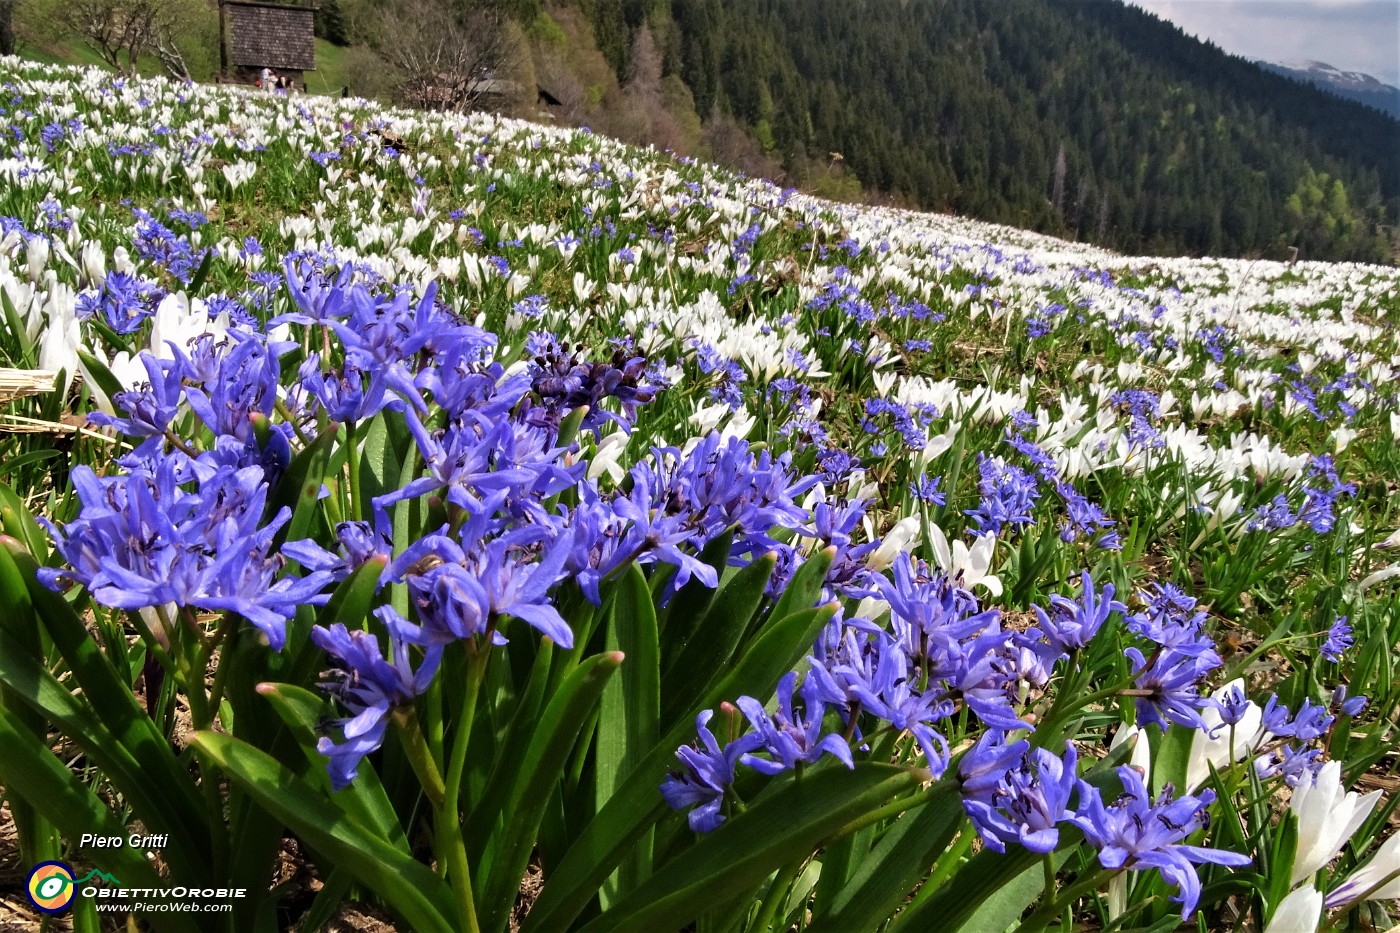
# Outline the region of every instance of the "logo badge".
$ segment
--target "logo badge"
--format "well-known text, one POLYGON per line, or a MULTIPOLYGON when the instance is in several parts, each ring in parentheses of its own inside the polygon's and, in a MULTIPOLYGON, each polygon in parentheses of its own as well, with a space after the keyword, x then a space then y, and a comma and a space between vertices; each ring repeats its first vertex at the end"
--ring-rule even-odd
POLYGON ((59 861, 48 861, 36 865, 28 875, 26 890, 29 900, 39 911, 50 914, 62 913, 70 907, 76 894, 75 878, 71 868, 66 863, 59 861))

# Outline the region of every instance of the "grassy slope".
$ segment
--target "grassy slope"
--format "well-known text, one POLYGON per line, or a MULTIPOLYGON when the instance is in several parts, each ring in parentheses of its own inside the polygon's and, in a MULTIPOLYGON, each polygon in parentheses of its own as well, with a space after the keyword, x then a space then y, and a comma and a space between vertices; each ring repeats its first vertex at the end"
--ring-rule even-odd
MULTIPOLYGON (((59 40, 40 44, 31 42, 22 44, 17 53, 21 58, 42 63, 106 67, 100 56, 84 43, 76 40, 59 40)), ((315 43, 317 70, 306 74, 308 93, 336 95, 348 82, 345 67, 346 50, 318 38, 315 43)), ((160 73, 159 65, 153 60, 140 69, 144 73, 155 74, 160 73)))

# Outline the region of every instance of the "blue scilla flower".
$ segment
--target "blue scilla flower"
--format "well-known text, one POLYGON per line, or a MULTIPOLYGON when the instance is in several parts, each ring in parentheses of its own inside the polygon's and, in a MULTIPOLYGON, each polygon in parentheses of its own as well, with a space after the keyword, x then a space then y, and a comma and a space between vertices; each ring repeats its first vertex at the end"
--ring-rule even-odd
POLYGON ((196 250, 187 237, 176 233, 142 209, 136 207, 133 211, 138 221, 133 242, 134 249, 140 256, 163 268, 174 278, 185 284, 189 284, 208 253, 207 249, 196 250))
POLYGON ((285 624, 300 604, 322 605, 329 596, 322 592, 332 575, 316 571, 299 578, 281 575, 285 562, 273 549, 277 534, 290 518, 290 510, 284 507, 267 524, 262 522, 268 487, 261 468, 195 463, 178 455, 157 458, 151 468, 100 480, 86 465, 74 468, 72 481, 84 508, 63 531, 47 526, 68 567, 40 570, 41 582, 56 590, 68 581, 86 586, 98 604, 128 610, 174 605, 236 612, 262 631, 279 651, 285 639, 285 624), (193 479, 198 486, 194 491, 183 488, 193 479))
POLYGON ((340 790, 352 783, 362 758, 380 748, 392 710, 408 703, 427 689, 436 673, 441 657, 441 646, 427 646, 415 670, 410 657, 410 641, 404 621, 390 606, 375 609, 374 614, 389 632, 390 658, 384 657, 378 637, 368 632, 348 630, 342 623, 336 623, 329 627, 315 626, 311 633, 311 640, 330 656, 335 666, 329 675, 333 679, 324 685, 352 715, 338 723, 344 738, 338 743, 326 735, 318 740, 317 750, 329 758, 328 769, 334 789, 340 790))
POLYGON ((930 676, 941 678, 951 676, 957 672, 962 654, 961 643, 998 627, 999 613, 995 610, 980 611, 976 599, 966 590, 953 584, 941 571, 932 572, 926 563, 906 553, 894 560, 890 579, 879 574, 873 577, 873 589, 862 595, 877 595, 890 605, 892 628, 910 657, 928 661, 930 676))
POLYGON ((671 770, 659 789, 667 804, 675 810, 693 807, 688 816, 689 825, 694 832, 711 832, 723 823, 725 818, 721 810, 725 794, 734 781, 736 766, 742 757, 757 750, 762 744, 761 736, 751 732, 722 746, 707 726, 713 716, 713 710, 704 710, 696 716, 697 744, 680 747, 676 754, 682 765, 681 769, 671 770))
MULTIPOLYGON (((1004 852, 1006 843, 1014 842, 1031 851, 1042 854, 1052 852, 1059 843, 1059 825, 1073 815, 1069 802, 1077 783, 1077 756, 1073 745, 1067 741, 1064 756, 1058 756, 1045 748, 1027 749, 1024 740, 1009 747, 1023 751, 1018 761, 993 746, 999 763, 1005 765, 993 784, 985 780, 971 793, 964 782, 964 808, 987 846, 994 851, 1004 852)), ((963 761, 969 772, 974 774, 986 767, 977 761, 975 747, 963 761)), ((985 776, 996 775, 995 769, 985 776)))
POLYGON ((831 562, 826 573, 825 583, 846 597, 856 595, 850 587, 867 574, 865 562, 869 554, 878 548, 880 542, 872 541, 856 544, 853 539, 854 533, 860 526, 867 507, 864 499, 853 502, 838 504, 818 502, 813 505, 811 522, 798 530, 798 534, 813 541, 816 548, 834 548, 831 562))
POLYGON ((573 633, 550 601, 549 592, 564 576, 573 545, 574 530, 531 525, 502 530, 495 516, 505 497, 499 494, 483 502, 464 523, 455 537, 445 528, 410 545, 385 571, 385 579, 406 583, 421 626, 416 636, 423 644, 442 644, 491 632, 495 641, 504 642, 498 627, 504 616, 520 618, 565 649, 573 646, 573 633))
MULTIPOLYGON (((275 317, 269 323, 269 327, 275 327, 284 323, 326 324, 350 313, 345 301, 349 296, 355 267, 347 263, 343 264, 333 282, 322 268, 317 268, 304 256, 287 255, 283 264, 285 281, 297 311, 275 317)), ((251 245, 261 251, 261 247, 254 240, 251 245)), ((245 252, 250 252, 250 246, 245 239, 245 252)))
MULTIPOLYGON (((299 384, 332 421, 339 423, 354 422, 369 418, 383 410, 400 411, 405 407, 401 398, 388 392, 388 384, 383 371, 377 370, 365 373, 348 364, 340 370, 322 371, 320 354, 312 352, 298 370, 299 384)), ((315 414, 315 407, 308 410, 308 415, 315 414)))
POLYGON ((1141 775, 1134 767, 1122 766, 1116 769, 1125 792, 1106 806, 1097 788, 1080 780, 1078 810, 1070 820, 1083 831, 1086 839, 1097 849, 1100 865, 1110 870, 1158 870, 1165 881, 1179 889, 1173 900, 1182 905, 1182 919, 1189 917, 1199 900, 1201 885, 1194 866, 1205 862, 1231 867, 1244 867, 1252 862, 1247 855, 1215 849, 1181 844, 1187 837, 1209 824, 1208 809, 1216 796, 1209 790, 1173 799, 1173 788, 1168 784, 1154 802, 1141 775))
POLYGON ((849 768, 854 767, 849 744, 840 734, 824 733, 823 722, 826 706, 822 700, 816 682, 808 677, 800 691, 802 706, 800 713, 793 703, 797 673, 789 672, 779 683, 777 691, 777 707, 771 715, 758 700, 747 696, 741 697, 735 702, 762 741, 760 748, 743 756, 742 763, 762 773, 773 775, 794 768, 799 762, 813 763, 824 754, 830 754, 849 768), (758 752, 766 753, 767 758, 758 757, 758 752))
POLYGON ((1129 647, 1123 652, 1132 664, 1136 689, 1134 693, 1139 725, 1155 723, 1166 729, 1169 722, 1197 729, 1208 728, 1200 713, 1210 702, 1199 692, 1204 675, 1222 663, 1213 650, 1208 653, 1190 653, 1168 648, 1159 648, 1147 659, 1137 647, 1129 647))
POLYGON ((654 387, 643 384, 648 361, 642 356, 631 355, 625 348, 617 348, 608 362, 589 362, 581 358, 578 347, 571 350, 567 343, 560 343, 551 335, 540 335, 534 346, 534 357, 530 367, 531 387, 550 423, 555 426, 570 412, 582 406, 589 406, 580 428, 600 435, 602 427, 611 421, 629 433, 639 407, 652 401, 656 395, 654 387), (609 398, 616 399, 622 409, 621 414, 609 410, 600 403, 609 398))
POLYGON ((1205 630, 1207 614, 1198 608, 1197 600, 1172 584, 1150 584, 1139 596, 1145 605, 1144 611, 1130 614, 1124 618, 1128 630, 1161 646, 1182 653, 1196 655, 1215 655, 1214 642, 1205 630))
POLYGON ((184 370, 174 361, 160 361, 147 351, 143 351, 140 358, 148 376, 148 383, 137 389, 118 393, 112 401, 115 407, 126 413, 127 417, 121 418, 98 412, 89 413, 88 419, 93 424, 113 428, 130 437, 162 437, 180 409, 183 399, 184 370))
POLYGON ((297 562, 304 568, 314 571, 328 571, 335 582, 343 580, 360 567, 372 560, 379 559, 387 566, 392 556, 392 535, 384 522, 358 521, 345 521, 336 524, 337 551, 330 551, 309 539, 284 543, 280 552, 286 557, 297 562))
POLYGON ((1113 584, 1105 584, 1097 593, 1088 570, 1082 572, 1080 599, 1076 602, 1058 594, 1051 595, 1051 608, 1049 612, 1038 606, 1031 606, 1039 621, 1036 632, 1060 651, 1067 652, 1086 647, 1114 612, 1125 613, 1128 606, 1114 599, 1115 591, 1113 584))
POLYGON ((154 283, 145 281, 133 275, 114 271, 108 273, 95 292, 82 294, 77 300, 76 313, 79 318, 98 316, 118 334, 129 334, 139 329, 144 322, 153 315, 158 304, 167 292, 154 283))
POLYGON ((1329 629, 1325 641, 1319 650, 1321 655, 1328 660, 1339 664, 1343 656, 1354 644, 1353 631, 1345 615, 1337 618, 1329 629))
POLYGON ((383 513, 393 504, 446 488, 446 501, 469 511, 478 511, 483 497, 506 490, 514 490, 521 494, 538 478, 539 470, 530 466, 501 468, 498 461, 512 440, 517 426, 506 420, 483 424, 476 419, 455 419, 442 429, 430 430, 413 409, 405 410, 405 420, 423 458, 426 474, 398 489, 372 500, 375 511, 383 513))
POLYGON ((291 347, 287 344, 269 343, 259 333, 235 327, 228 332, 229 340, 216 342, 210 337, 193 343, 189 357, 176 348, 177 356, 189 385, 185 393, 190 405, 213 433, 246 440, 252 436, 251 415, 269 416, 274 409, 280 382, 279 357, 291 347))
POLYGON ((999 533, 1003 528, 1035 523, 1030 513, 1040 494, 1035 478, 1023 470, 1007 463, 999 457, 991 457, 979 452, 979 465, 980 477, 978 486, 981 500, 977 509, 966 512, 979 532, 999 533))
POLYGON ((936 723, 949 718, 955 710, 955 705, 940 685, 931 683, 924 689, 915 688, 919 672, 898 642, 883 632, 860 638, 850 629, 842 645, 822 662, 810 658, 810 676, 816 678, 820 696, 838 709, 845 709, 848 723, 851 710, 874 717, 912 735, 924 754, 929 768, 935 778, 941 776, 947 766, 950 753, 946 738, 933 727, 936 723))

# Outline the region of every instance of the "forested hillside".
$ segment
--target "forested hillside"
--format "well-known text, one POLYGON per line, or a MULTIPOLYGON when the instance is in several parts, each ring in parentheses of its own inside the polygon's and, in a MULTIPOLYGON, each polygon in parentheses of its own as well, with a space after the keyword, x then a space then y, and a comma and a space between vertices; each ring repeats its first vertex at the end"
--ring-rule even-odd
MULTIPOLYGON (((325 44, 315 89, 336 93, 344 83, 356 94, 440 109, 485 108, 573 126, 713 160, 835 199, 862 199, 964 214, 1136 253, 1287 257, 1394 262, 1400 242, 1400 121, 1266 71, 1114 0, 321 0, 317 29, 325 44)), ((171 38, 194 80, 208 79, 218 56, 212 4, 203 0, 83 0, 122 21, 123 4, 177 10, 184 28, 171 38)), ((67 0, 11 0, 31 32, 49 36, 89 24, 67 0)))
POLYGON ((1400 161, 1395 155, 1400 123, 1288 81, 1192 39, 1143 12, 1114 2, 1070 0, 869 0, 671 0, 681 45, 680 67, 702 114, 714 108, 736 115, 788 167, 835 149, 864 185, 928 208, 952 210, 1137 251, 1241 254, 1296 245, 1306 257, 1383 257, 1387 246, 1376 225, 1394 222, 1400 193, 1400 161))

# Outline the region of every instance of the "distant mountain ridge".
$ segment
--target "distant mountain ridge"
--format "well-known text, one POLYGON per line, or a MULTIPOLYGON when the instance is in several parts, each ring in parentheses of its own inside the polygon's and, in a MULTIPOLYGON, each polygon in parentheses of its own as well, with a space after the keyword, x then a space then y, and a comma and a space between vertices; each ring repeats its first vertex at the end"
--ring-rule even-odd
POLYGON ((1257 64, 1269 71, 1307 83, 1345 98, 1365 104, 1400 120, 1400 88, 1389 85, 1367 73, 1343 70, 1325 62, 1311 60, 1302 62, 1274 62, 1258 61, 1257 64))
MULTIPOLYGON (((1400 258, 1400 160, 1395 159, 1397 127, 1390 115, 1227 53, 1122 0, 449 0, 505 11, 531 51, 518 82, 548 95, 548 119, 718 162, 838 200, 872 200, 1017 226, 1135 254, 1239 256, 1393 262, 1400 258)), ((320 0, 324 27, 341 22, 340 42, 366 42, 364 9, 410 0, 320 0)), ((361 91, 384 67, 350 80, 361 91)))

